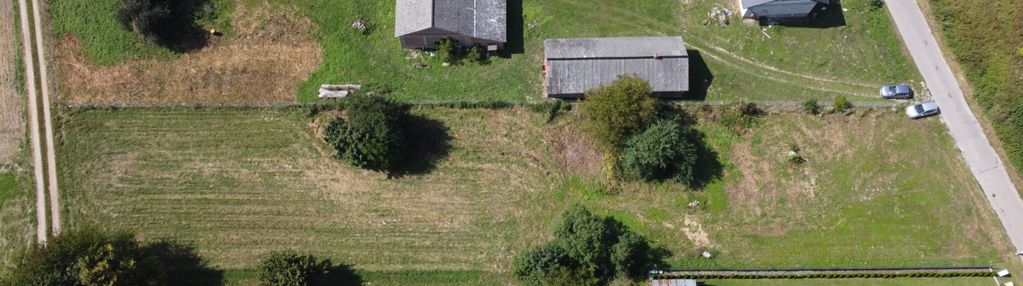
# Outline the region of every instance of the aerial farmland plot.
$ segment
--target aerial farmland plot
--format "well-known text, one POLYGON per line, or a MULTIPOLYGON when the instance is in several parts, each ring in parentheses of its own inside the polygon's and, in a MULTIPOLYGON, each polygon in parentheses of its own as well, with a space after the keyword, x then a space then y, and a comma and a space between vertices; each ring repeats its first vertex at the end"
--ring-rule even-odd
MULTIPOLYGON (((185 50, 168 49, 136 36, 113 18, 121 0, 49 1, 58 105, 55 114, 62 218, 66 229, 130 230, 140 242, 170 238, 191 245, 229 285, 259 285, 262 261, 272 253, 290 250, 350 266, 365 285, 517 285, 516 257, 555 238, 562 213, 577 204, 638 234, 659 252, 659 269, 753 269, 987 266, 1022 270, 1003 229, 940 119, 906 120, 901 105, 877 97, 879 85, 905 82, 919 91, 919 100, 931 97, 892 27, 888 12, 864 0, 843 0, 816 26, 761 25, 733 14, 726 25, 707 16, 722 7, 738 14, 735 0, 509 0, 507 48, 480 63, 443 64, 436 53, 402 50, 395 36, 395 1, 367 0, 210 0, 196 21, 211 34, 204 46, 185 50), (609 182, 605 159, 610 157, 585 130, 584 101, 557 105, 542 97, 545 38, 681 35, 691 60, 693 89, 681 104, 658 105, 658 113, 674 114, 699 144, 694 182, 626 180, 609 182), (348 163, 329 137, 332 124, 349 117, 345 101, 317 100, 317 89, 327 84, 360 84, 367 91, 390 98, 408 111, 402 167, 379 172, 348 163), (729 107, 754 102, 758 112, 740 127, 728 119, 729 107), (851 100, 853 108, 831 107, 836 98, 851 100), (365 32, 354 28, 353 22, 365 24, 365 32)), ((27 241, 33 225, 27 213, 31 179, 21 171, 0 174, 0 257, 7 266, 27 241)), ((991 277, 950 278, 707 280, 705 285, 988 285, 991 277)))

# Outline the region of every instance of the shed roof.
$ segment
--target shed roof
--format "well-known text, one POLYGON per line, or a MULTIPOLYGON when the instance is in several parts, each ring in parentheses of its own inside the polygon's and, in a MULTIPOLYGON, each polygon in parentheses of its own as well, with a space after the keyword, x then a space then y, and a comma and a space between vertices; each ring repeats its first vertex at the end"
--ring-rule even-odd
POLYGON ((395 36, 401 36, 433 28, 483 39, 503 42, 507 42, 507 0, 396 0, 396 17, 395 36))
POLYGON ((629 37, 621 38, 552 39, 544 41, 547 67, 547 95, 582 94, 591 89, 609 84, 622 75, 633 74, 648 81, 654 92, 684 92, 689 90, 689 60, 684 43, 680 37, 629 37))

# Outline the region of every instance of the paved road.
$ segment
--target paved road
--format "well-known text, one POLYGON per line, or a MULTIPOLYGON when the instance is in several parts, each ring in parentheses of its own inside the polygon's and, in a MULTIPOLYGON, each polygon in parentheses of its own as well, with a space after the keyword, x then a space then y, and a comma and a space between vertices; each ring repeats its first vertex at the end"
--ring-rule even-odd
POLYGON ((1023 250, 1023 204, 1000 159, 983 132, 982 128, 966 102, 964 94, 946 61, 925 18, 917 2, 913 0, 887 0, 887 6, 903 39, 926 83, 942 111, 941 119, 947 126, 956 144, 1000 219, 1013 245, 1019 250, 1023 250))
POLYGON ((47 179, 51 213, 50 214, 52 220, 51 224, 54 236, 61 233, 61 220, 58 185, 57 177, 53 130, 51 117, 50 88, 48 81, 48 66, 46 62, 45 47, 45 37, 43 37, 44 26, 42 25, 42 21, 40 0, 32 0, 34 19, 34 27, 36 38, 36 46, 37 58, 39 65, 39 78, 41 86, 43 118, 45 132, 47 179))
POLYGON ((18 4, 22 37, 23 57, 24 62, 26 90, 29 97, 27 101, 29 112, 29 116, 30 140, 32 152, 34 177, 36 193, 37 235, 37 242, 44 243, 47 241, 46 198, 42 153, 40 141, 39 127, 38 100, 36 89, 35 70, 34 70, 31 35, 29 27, 29 15, 27 9, 27 5, 25 0, 19 0, 18 4))

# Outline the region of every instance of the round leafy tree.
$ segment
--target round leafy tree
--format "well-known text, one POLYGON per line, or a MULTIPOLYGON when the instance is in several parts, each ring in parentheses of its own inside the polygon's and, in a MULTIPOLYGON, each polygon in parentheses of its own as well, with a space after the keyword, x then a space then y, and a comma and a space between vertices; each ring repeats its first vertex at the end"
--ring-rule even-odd
POLYGON ((149 41, 166 46, 177 46, 191 40, 190 37, 197 33, 196 18, 196 10, 204 4, 205 0, 124 0, 116 15, 118 20, 125 28, 141 35, 149 41))
POLYGON ((402 128, 407 115, 404 108, 393 102, 382 97, 370 96, 354 96, 346 99, 346 118, 338 118, 331 122, 325 131, 326 140, 337 150, 337 157, 350 163, 355 166, 372 170, 384 171, 394 168, 402 157, 406 138, 402 128))
POLYGON ((647 180, 658 180, 673 177, 680 182, 691 185, 694 181, 694 172, 698 157, 698 151, 695 146, 685 134, 683 127, 676 122, 667 120, 662 120, 653 124, 641 133, 634 136, 628 140, 624 149, 622 163, 622 168, 626 175, 632 178, 647 180))
POLYGON ((304 286, 312 284, 321 277, 329 273, 332 263, 327 260, 320 261, 310 255, 299 255, 293 252, 274 252, 264 259, 259 267, 259 272, 258 276, 261 285, 274 286, 304 286))
POLYGON ((656 115, 655 105, 657 101, 653 98, 651 89, 647 81, 631 75, 627 75, 619 78, 610 85, 601 87, 588 91, 581 106, 581 115, 585 122, 584 128, 605 151, 616 152, 628 137, 637 132, 654 119, 656 115))

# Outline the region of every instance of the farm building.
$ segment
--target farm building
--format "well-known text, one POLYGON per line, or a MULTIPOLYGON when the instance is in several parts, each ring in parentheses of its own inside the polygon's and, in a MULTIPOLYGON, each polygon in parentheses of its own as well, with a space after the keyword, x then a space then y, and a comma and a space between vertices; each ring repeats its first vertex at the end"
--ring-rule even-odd
POLYGON ((830 4, 830 0, 739 0, 743 17, 747 18, 763 20, 797 20, 811 17, 820 8, 830 4))
POLYGON ((492 51, 502 48, 507 41, 507 0, 396 0, 396 13, 395 36, 399 38, 403 48, 410 49, 436 49, 436 43, 445 38, 451 38, 455 40, 462 46, 482 45, 492 51))
POLYGON ((576 99, 583 97, 586 91, 612 82, 622 75, 633 74, 648 81, 655 94, 660 97, 679 97, 689 90, 689 58, 683 40, 679 37, 627 37, 623 38, 600 38, 550 39, 544 41, 545 54, 544 71, 544 95, 549 98, 576 99))

